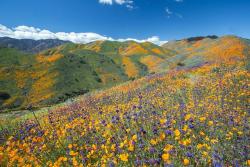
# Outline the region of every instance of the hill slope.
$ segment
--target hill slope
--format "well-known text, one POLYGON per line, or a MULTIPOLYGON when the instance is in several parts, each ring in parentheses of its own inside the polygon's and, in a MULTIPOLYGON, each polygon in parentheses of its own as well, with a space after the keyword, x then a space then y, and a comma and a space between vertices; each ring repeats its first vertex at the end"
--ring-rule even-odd
POLYGON ((0 50, 1 64, 0 79, 1 84, 0 91, 2 95, 0 102, 2 108, 18 108, 27 106, 28 104, 37 105, 42 105, 53 104, 67 99, 74 96, 85 93, 94 89, 107 87, 154 72, 159 63, 174 55, 174 52, 162 48, 151 43, 137 43, 132 41, 124 42, 99 41, 87 44, 76 44, 70 43, 53 48, 42 52, 38 54, 27 54, 12 48, 6 48, 2 47, 0 50))
POLYGON ((176 41, 170 42, 163 45, 162 47, 165 48, 176 51, 178 55, 172 58, 174 59, 169 60, 170 64, 163 64, 167 67, 190 68, 203 65, 203 64, 208 63, 231 61, 238 61, 244 59, 246 60, 245 63, 248 63, 250 52, 249 53, 250 45, 248 39, 241 38, 234 36, 225 36, 218 38, 214 36, 199 38, 192 38, 176 41))

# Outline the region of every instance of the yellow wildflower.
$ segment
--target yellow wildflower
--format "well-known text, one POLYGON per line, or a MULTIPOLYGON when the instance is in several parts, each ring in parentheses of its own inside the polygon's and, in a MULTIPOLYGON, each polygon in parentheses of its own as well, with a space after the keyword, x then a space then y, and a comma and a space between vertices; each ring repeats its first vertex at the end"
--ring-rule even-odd
POLYGON ((164 162, 169 162, 170 157, 169 153, 164 153, 163 155, 162 153, 162 158, 164 162))
POLYGON ((185 158, 183 161, 183 165, 187 166, 188 164, 189 166, 190 162, 189 160, 185 158))
POLYGON ((211 139, 211 143, 215 144, 216 143, 219 141, 215 139, 211 139))
POLYGON ((128 153, 124 153, 126 154, 120 154, 119 157, 122 161, 127 162, 128 161, 128 157, 129 157, 128 153))
POLYGON ((183 129, 182 130, 186 132, 188 129, 188 125, 184 125, 183 129))
POLYGON ((202 153, 203 157, 207 157, 208 153, 209 152, 203 151, 202 153))
POLYGON ((189 120, 191 118, 191 114, 186 114, 186 116, 184 118, 185 121, 189 120))
POLYGON ((165 152, 169 152, 168 151, 172 150, 173 146, 169 144, 167 144, 164 149, 165 152))
POLYGON ((209 121, 208 124, 210 126, 214 125, 213 124, 213 121, 209 121))
POLYGON ((166 119, 160 119, 160 124, 162 125, 166 123, 166 119))
POLYGON ((134 146, 133 145, 129 145, 128 150, 130 151, 134 151, 134 146))
POLYGON ((157 141, 155 139, 151 139, 150 142, 152 145, 156 145, 157 143, 157 141))
POLYGON ((199 118, 200 122, 204 122, 206 119, 206 117, 201 117, 199 118))
POLYGON ((236 132, 239 134, 237 135, 242 135, 244 133, 241 131, 236 132))
POLYGON ((137 135, 133 135, 132 138, 132 140, 136 142, 137 140, 137 135))
POLYGON ((204 136, 206 134, 203 132, 201 130, 199 134, 202 136, 204 136))
POLYGON ((72 149, 73 145, 72 147, 72 144, 69 144, 68 147, 70 149, 72 149))
POLYGON ((79 154, 78 153, 73 151, 69 151, 71 152, 69 153, 71 156, 75 156, 79 154))
POLYGON ((174 132, 175 136, 178 137, 180 136, 180 132, 177 128, 174 132))
POLYGON ((123 148, 125 144, 122 142, 121 142, 119 146, 121 148, 123 148))
POLYGON ((165 137, 165 133, 161 133, 160 135, 160 139, 163 140, 164 140, 166 136, 165 137))
POLYGON ((250 160, 247 160, 247 165, 250 166, 250 160))
POLYGON ((201 149, 203 146, 203 144, 198 144, 197 147, 197 149, 201 149))
POLYGON ((111 149, 112 151, 116 151, 115 150, 116 145, 114 144, 112 144, 111 149))

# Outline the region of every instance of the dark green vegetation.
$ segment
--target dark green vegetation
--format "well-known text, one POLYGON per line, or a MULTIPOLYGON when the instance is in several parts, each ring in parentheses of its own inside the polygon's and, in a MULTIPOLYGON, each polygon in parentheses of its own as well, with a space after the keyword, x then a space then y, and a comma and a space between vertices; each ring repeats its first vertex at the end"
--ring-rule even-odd
POLYGON ((191 38, 167 43, 161 47, 148 42, 143 43, 139 43, 132 41, 123 42, 107 41, 98 41, 86 44, 80 44, 66 43, 63 41, 44 41, 37 46, 34 43, 30 45, 21 40, 17 42, 5 42, 4 48, 0 44, 0 109, 22 109, 30 105, 39 107, 53 104, 64 101, 67 99, 96 89, 110 87, 123 82, 136 79, 146 75, 160 72, 175 68, 180 69, 189 69, 201 66, 206 64, 228 60, 236 62, 238 58, 247 57, 249 60, 249 40, 232 36, 227 36, 219 38, 212 36, 204 37, 191 38), (38 51, 42 51, 36 54, 29 53, 38 51))

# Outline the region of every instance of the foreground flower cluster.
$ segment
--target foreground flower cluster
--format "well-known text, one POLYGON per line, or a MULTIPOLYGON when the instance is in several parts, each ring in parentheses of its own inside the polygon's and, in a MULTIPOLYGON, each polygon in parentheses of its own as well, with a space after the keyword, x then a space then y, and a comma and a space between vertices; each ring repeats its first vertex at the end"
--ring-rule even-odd
POLYGON ((163 74, 157 74, 129 83, 90 95, 85 96, 73 104, 50 110, 48 114, 22 122, 16 130, 9 133, 7 128, 1 132, 5 134, 6 139, 0 148, 0 163, 4 166, 109 166, 209 166, 249 166, 250 162, 248 153, 249 147, 248 135, 249 131, 248 103, 247 98, 249 94, 249 73, 237 66, 227 65, 207 65, 195 69, 183 71, 174 71, 163 74))

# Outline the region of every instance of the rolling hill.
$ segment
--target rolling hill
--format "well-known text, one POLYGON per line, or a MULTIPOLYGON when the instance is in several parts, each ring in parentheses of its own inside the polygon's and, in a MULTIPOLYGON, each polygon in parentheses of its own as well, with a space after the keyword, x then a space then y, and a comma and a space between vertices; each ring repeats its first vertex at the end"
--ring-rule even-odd
POLYGON ((71 97, 88 92, 95 89, 107 87, 143 76, 156 72, 156 68, 159 63, 165 61, 170 57, 174 56, 175 52, 160 47, 151 43, 139 43, 132 41, 123 42, 105 41, 98 41, 87 44, 77 44, 69 43, 50 49, 44 51, 37 54, 29 54, 13 48, 1 47, 0 52, 1 65, 0 78, 1 108, 22 108, 28 105, 45 105, 52 104, 63 101, 71 97))

